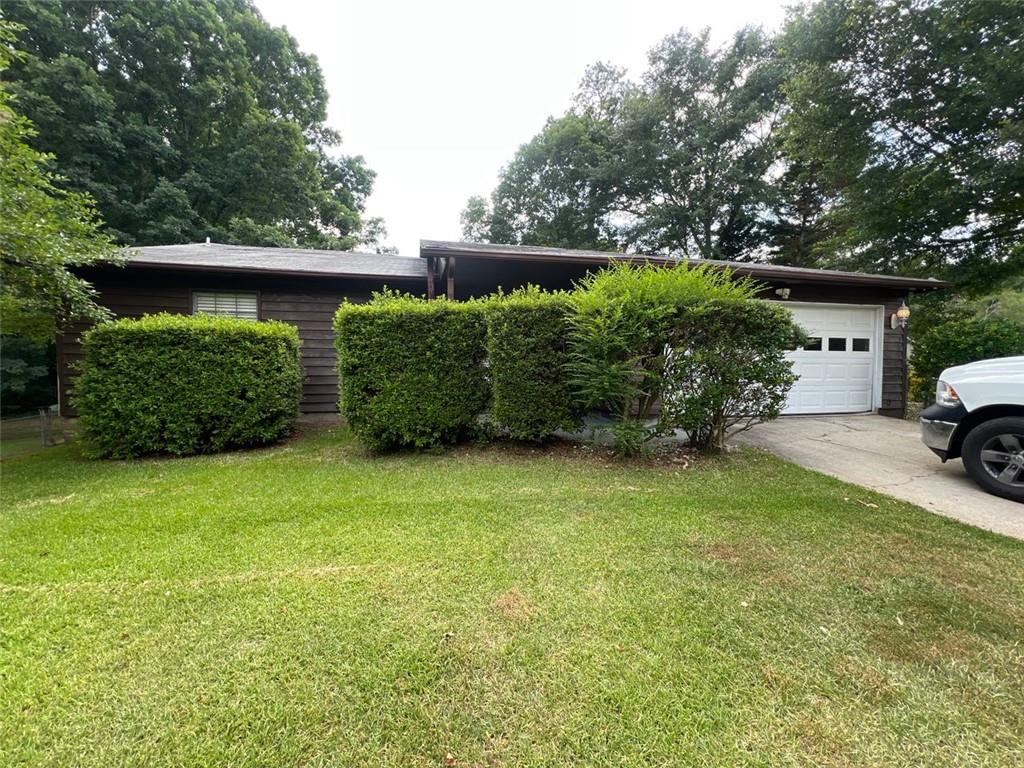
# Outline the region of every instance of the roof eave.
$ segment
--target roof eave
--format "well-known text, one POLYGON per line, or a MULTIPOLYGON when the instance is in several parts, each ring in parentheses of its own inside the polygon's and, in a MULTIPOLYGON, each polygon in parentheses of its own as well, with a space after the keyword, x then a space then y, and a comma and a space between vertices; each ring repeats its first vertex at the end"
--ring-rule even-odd
POLYGON ((294 277, 315 277, 353 279, 388 280, 425 280, 427 276, 426 270, 420 275, 398 275, 390 273, 339 272, 332 271, 290 270, 268 267, 209 265, 178 263, 148 262, 134 260, 123 263, 124 268, 201 272, 213 273, 278 275, 294 277))
MULTIPOLYGON (((686 261, 692 265, 704 263, 719 269, 729 269, 736 273, 770 281, 785 282, 819 283, 884 288, 899 290, 935 290, 950 287, 950 283, 929 278, 909 278, 861 273, 839 273, 831 271, 811 270, 759 269, 757 263, 737 264, 711 260, 690 259, 686 261)), ((632 254, 585 252, 570 256, 560 253, 564 249, 520 251, 515 248, 490 247, 477 249, 436 241, 421 241, 420 256, 490 259, 495 260, 507 259, 520 261, 600 265, 617 262, 673 265, 681 261, 667 257, 632 254)))

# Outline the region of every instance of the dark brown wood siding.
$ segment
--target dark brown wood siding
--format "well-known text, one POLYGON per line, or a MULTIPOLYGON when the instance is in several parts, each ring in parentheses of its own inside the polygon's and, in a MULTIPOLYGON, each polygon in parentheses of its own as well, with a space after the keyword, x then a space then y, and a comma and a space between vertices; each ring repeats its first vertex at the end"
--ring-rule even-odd
MULTIPOLYGON (((333 340, 333 316, 339 304, 346 300, 365 301, 386 282, 379 280, 219 274, 206 272, 161 271, 152 269, 136 270, 103 270, 86 275, 99 292, 100 303, 109 308, 116 317, 134 317, 161 312, 191 314, 193 290, 258 291, 261 319, 279 320, 296 326, 302 341, 302 360, 306 375, 303 388, 302 411, 308 413, 337 411, 338 391, 333 340)), ((76 413, 69 400, 81 355, 80 335, 89 326, 76 323, 58 337, 59 394, 62 414, 73 417, 76 413)), ((388 283, 400 289, 422 294, 424 288, 422 283, 389 279, 388 283)))
MULTIPOLYGON (((302 343, 302 360, 306 375, 303 391, 302 408, 304 412, 332 412, 338 409, 338 386, 333 328, 333 317, 339 305, 347 296, 335 292, 323 291, 298 293, 268 289, 261 293, 260 307, 261 319, 282 321, 297 326, 302 343)), ((369 297, 365 295, 354 296, 349 295, 349 300, 364 300, 369 297)))

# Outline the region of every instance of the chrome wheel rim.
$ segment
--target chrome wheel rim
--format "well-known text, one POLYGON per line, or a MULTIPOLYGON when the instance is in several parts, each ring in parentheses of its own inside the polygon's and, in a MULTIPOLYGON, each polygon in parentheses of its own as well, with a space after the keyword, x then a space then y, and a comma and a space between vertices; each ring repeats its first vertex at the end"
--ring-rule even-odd
POLYGON ((987 473, 1000 483, 1015 488, 1024 488, 1024 434, 1009 433, 994 436, 983 444, 980 457, 982 465, 987 473))

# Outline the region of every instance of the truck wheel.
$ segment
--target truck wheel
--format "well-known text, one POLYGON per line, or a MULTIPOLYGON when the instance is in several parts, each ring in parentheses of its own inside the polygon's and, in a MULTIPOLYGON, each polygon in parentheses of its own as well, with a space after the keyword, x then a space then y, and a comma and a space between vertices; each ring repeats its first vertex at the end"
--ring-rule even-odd
POLYGON ((1024 417, 1003 417, 981 423, 970 431, 964 440, 962 448, 963 462, 968 473, 977 483, 990 493, 1024 503, 1024 417))

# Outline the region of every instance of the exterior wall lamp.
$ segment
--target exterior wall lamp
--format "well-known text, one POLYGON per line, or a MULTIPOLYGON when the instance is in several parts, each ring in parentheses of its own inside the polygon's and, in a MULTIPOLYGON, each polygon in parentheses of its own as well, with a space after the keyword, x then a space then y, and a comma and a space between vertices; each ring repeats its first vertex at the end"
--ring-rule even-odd
POLYGON ((775 294, 783 300, 788 300, 790 295, 790 288, 786 287, 787 288, 779 288, 775 290, 775 294))
POLYGON ((890 315, 890 326, 893 330, 906 328, 911 312, 911 311, 904 300, 900 307, 890 315))

